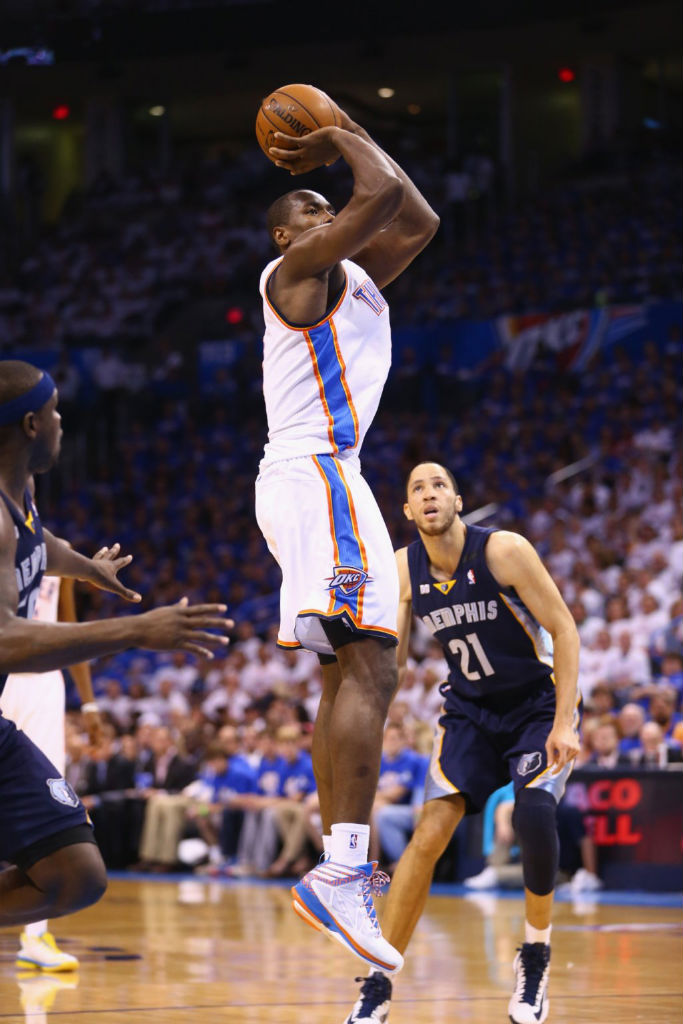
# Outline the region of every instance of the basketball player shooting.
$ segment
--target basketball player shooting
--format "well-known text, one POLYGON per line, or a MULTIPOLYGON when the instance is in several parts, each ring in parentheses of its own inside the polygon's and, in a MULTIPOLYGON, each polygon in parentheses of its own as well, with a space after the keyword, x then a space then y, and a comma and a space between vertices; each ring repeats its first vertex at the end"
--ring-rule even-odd
POLYGON ((404 171, 342 111, 339 126, 321 128, 297 140, 276 132, 269 157, 294 176, 343 157, 355 179, 350 200, 337 214, 323 195, 303 189, 284 194, 268 210, 268 229, 280 255, 264 269, 260 283, 264 312, 264 391, 269 434, 256 486, 256 517, 270 550, 282 569, 279 644, 286 648, 305 648, 318 653, 322 664, 323 691, 313 737, 313 757, 327 858, 293 889, 293 908, 308 923, 340 942, 363 961, 393 973, 402 967, 402 956, 382 937, 371 897, 385 882, 368 862, 369 821, 379 773, 384 721, 397 684, 396 641, 398 578, 391 542, 374 497, 360 473, 359 451, 374 416, 390 366, 391 343, 388 305, 380 290, 404 271, 435 234, 439 219, 404 171))

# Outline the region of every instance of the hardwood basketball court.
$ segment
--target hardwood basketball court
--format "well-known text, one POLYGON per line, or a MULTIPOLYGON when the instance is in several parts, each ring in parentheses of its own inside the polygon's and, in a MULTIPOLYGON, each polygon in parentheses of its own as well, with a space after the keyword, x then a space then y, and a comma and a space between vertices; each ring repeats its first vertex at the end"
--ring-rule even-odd
MULTIPOLYGON (((101 903, 79 914, 53 923, 53 930, 64 949, 77 955, 82 963, 76 975, 47 976, 14 970, 15 934, 3 930, 0 939, 0 1024, 221 1024, 342 1024, 358 994, 354 978, 363 972, 361 963, 302 923, 290 909, 289 886, 185 879, 143 880, 115 877, 101 903)), ((548 1024, 634 1024, 679 1024, 683 1018, 683 915, 679 897, 652 897, 648 904, 626 894, 609 894, 582 904, 558 902, 555 915, 548 1024)), ((466 898, 457 887, 436 886, 408 954, 406 966, 396 982, 390 1024, 505 1024, 513 980, 511 965, 523 928, 523 901, 516 896, 484 894, 466 898)))

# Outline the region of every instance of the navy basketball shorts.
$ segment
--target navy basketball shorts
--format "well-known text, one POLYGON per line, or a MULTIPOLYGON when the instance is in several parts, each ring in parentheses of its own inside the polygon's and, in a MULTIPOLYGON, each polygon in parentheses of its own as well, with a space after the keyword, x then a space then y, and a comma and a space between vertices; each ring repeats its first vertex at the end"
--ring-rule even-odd
MULTIPOLYGON (((553 725, 556 706, 554 688, 543 687, 532 692, 486 703, 469 701, 449 692, 445 713, 440 718, 436 729, 433 750, 425 787, 425 801, 459 793, 465 798, 467 814, 482 811, 489 795, 512 780, 516 796, 522 788, 541 788, 552 794, 559 803, 573 765, 569 764, 556 774, 548 769, 545 744, 553 725)), ((579 726, 579 713, 577 708, 575 728, 579 726)))
POLYGON ((62 847, 82 842, 95 842, 93 832, 85 809, 72 788, 35 744, 8 719, 0 715, 0 860, 14 863, 25 870, 47 855, 62 847))

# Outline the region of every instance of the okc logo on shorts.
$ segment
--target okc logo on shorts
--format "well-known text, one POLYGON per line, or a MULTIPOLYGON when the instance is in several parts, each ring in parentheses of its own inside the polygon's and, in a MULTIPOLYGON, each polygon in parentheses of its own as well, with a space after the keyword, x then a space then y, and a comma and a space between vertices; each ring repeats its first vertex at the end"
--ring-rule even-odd
POLYGON ((352 566, 334 566, 333 571, 334 575, 329 580, 327 588, 329 591, 340 589, 345 595, 349 596, 355 593, 367 582, 371 579, 366 571, 352 566))
POLYGON ((542 763, 542 753, 538 751, 532 753, 523 755, 520 759, 518 765, 518 774, 521 776, 525 776, 539 769, 542 763))
POLYGON ((79 803, 79 799, 69 783, 63 778, 47 779, 47 784, 50 790, 51 796, 57 801, 67 806, 74 807, 78 807, 79 803))

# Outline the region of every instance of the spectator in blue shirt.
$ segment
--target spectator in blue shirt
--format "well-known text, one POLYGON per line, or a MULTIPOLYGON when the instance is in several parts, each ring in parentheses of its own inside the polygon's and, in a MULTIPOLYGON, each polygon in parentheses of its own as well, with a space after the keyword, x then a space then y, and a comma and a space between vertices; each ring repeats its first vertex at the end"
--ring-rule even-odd
POLYGON ((308 837, 308 799, 316 797, 316 789, 310 753, 302 749, 302 734, 299 725, 283 725, 277 731, 278 746, 283 763, 281 771, 279 798, 271 803, 271 811, 281 843, 281 851, 266 873, 271 877, 281 877, 288 874, 297 876, 311 866, 311 860, 307 855, 308 837))
POLYGON ((403 728, 397 723, 388 723, 385 730, 377 793, 372 810, 370 859, 384 859, 390 870, 399 859, 413 832, 417 814, 422 804, 422 797, 429 758, 418 753, 409 747, 403 728))

